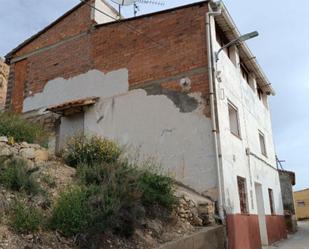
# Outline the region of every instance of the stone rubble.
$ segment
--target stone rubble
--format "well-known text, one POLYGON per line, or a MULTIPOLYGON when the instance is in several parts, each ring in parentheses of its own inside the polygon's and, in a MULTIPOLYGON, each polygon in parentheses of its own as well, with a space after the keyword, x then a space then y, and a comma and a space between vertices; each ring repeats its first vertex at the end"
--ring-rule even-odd
POLYGON ((44 162, 48 161, 49 157, 49 153, 47 149, 43 148, 39 145, 35 144, 30 144, 26 142, 19 143, 15 143, 12 145, 9 144, 9 139, 6 137, 2 136, 1 138, 0 136, 0 157, 3 156, 14 156, 21 157, 27 160, 30 160, 36 163, 44 162))
POLYGON ((215 212, 214 203, 212 203, 208 201, 199 201, 197 202, 193 200, 187 195, 183 195, 183 196, 179 198, 179 201, 178 214, 182 222, 189 222, 192 226, 203 227, 201 226, 206 226, 212 224, 214 224, 215 220, 214 218, 215 214, 215 212))

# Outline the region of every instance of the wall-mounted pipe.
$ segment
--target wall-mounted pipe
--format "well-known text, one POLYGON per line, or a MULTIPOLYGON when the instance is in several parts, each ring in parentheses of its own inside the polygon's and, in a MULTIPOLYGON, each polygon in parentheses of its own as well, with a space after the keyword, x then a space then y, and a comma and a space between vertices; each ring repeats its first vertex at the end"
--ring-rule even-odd
POLYGON ((210 9, 206 15, 206 36, 208 63, 208 74, 209 86, 210 102, 212 125, 212 129, 214 141, 215 157, 217 171, 218 183, 218 190, 219 194, 218 199, 218 207, 219 215, 223 223, 225 222, 224 207, 224 198, 223 177, 222 166, 220 158, 220 147, 219 149, 220 143, 218 133, 219 133, 218 124, 217 104, 216 89, 215 74, 214 76, 215 71, 214 54, 212 42, 211 23, 211 17, 221 15, 222 12, 220 6, 218 11, 211 11, 210 9))

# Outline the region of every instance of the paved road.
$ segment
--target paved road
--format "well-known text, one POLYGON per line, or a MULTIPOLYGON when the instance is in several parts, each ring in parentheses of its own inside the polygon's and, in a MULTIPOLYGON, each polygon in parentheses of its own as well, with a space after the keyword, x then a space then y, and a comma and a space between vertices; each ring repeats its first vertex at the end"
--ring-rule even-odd
POLYGON ((264 249, 309 249, 309 221, 304 221, 306 222, 298 222, 298 232, 295 234, 291 236, 289 236, 289 239, 281 242, 271 247, 267 247, 264 249))

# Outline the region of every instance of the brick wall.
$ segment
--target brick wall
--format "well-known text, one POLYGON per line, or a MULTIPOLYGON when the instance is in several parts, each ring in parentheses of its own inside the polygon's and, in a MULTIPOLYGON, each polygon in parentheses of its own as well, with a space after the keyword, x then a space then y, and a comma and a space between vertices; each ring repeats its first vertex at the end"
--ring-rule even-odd
POLYGON ((15 89, 10 94, 12 101, 8 100, 8 106, 12 103, 12 109, 21 112, 23 99, 28 96, 42 91, 48 81, 58 77, 68 78, 86 72, 91 69, 96 69, 107 72, 123 68, 127 68, 129 72, 129 82, 131 88, 142 87, 146 85, 158 84, 163 88, 180 90, 179 81, 182 77, 189 77, 192 82, 192 92, 202 92, 205 98, 208 92, 207 75, 206 37, 205 30, 205 14, 207 10, 207 3, 201 4, 132 19, 124 22, 105 24, 92 29, 91 10, 86 6, 82 6, 38 38, 16 53, 22 55, 34 49, 41 48, 58 42, 57 46, 44 50, 29 57, 25 60, 15 63, 10 80, 11 88, 15 89), (63 42, 59 41, 64 37, 74 35, 88 29, 86 34, 80 35, 74 39, 63 42), (138 31, 133 33, 132 27, 138 31), (83 22, 79 18, 84 18, 83 22))
MULTIPOLYGON (((57 54, 52 50, 48 50, 48 52, 40 52, 35 56, 30 56, 23 60, 12 64, 8 82, 6 105, 6 109, 10 109, 17 112, 22 111, 22 107, 23 99, 32 94, 41 91, 48 80, 62 76, 55 68, 60 64, 66 63, 71 60, 65 56, 70 56, 74 53, 66 52, 68 46, 64 46, 63 50, 57 54), (35 65, 31 62, 33 61, 40 64, 35 65), (35 71, 38 67, 40 72, 36 73, 35 71), (19 76, 23 73, 23 77, 19 76), (17 79, 15 74, 19 77, 17 79), (57 61, 54 64, 53 61, 57 61)), ((15 52, 12 57, 14 59, 53 45, 63 43, 65 39, 68 39, 77 36, 90 29, 93 24, 91 17, 91 9, 86 5, 79 4, 62 19, 50 28, 43 32, 35 39, 15 52)), ((82 45, 77 45, 74 52, 82 53, 82 45)), ((62 72, 65 68, 59 66, 59 67, 62 72)), ((75 71, 79 71, 77 63, 75 71)), ((89 0, 89 3, 93 2, 95 0, 89 0)), ((72 61, 76 58, 71 57, 72 61)), ((75 46, 75 44, 70 45, 75 46)))
MULTIPOLYGON (((80 33, 86 30, 93 24, 93 20, 91 18, 90 10, 88 6, 79 4, 81 5, 77 5, 77 6, 73 12, 68 14, 65 18, 58 22, 52 27, 38 37, 30 43, 25 46, 16 53, 17 56, 23 55, 30 52, 40 48, 54 44, 66 38, 71 37, 80 33)), ((94 0, 88 2, 94 2, 94 0)))

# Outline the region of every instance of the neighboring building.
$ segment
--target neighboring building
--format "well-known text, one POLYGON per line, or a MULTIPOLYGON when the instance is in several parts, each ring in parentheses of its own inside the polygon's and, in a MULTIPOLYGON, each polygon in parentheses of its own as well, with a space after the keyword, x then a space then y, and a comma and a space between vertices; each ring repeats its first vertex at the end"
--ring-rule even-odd
POLYGON ((231 47, 221 54, 216 66, 212 55, 222 46, 240 35, 225 6, 219 6, 210 0, 111 23, 96 24, 92 10, 86 5, 81 3, 48 27, 19 46, 5 57, 12 67, 6 107, 36 118, 56 113, 55 119, 59 118, 55 125, 56 141, 54 146, 60 151, 67 137, 77 132, 94 133, 113 139, 137 151, 139 156, 156 158, 165 171, 187 186, 217 201, 218 213, 227 223, 229 249, 256 249, 286 237, 286 232, 279 177, 276 163, 268 101, 268 95, 275 94, 265 75, 245 43, 231 47), (214 17, 208 13, 222 9, 221 14, 214 17))
POLYGON ((295 205, 296 209, 296 215, 298 220, 300 220, 309 219, 309 189, 306 189, 302 190, 294 192, 295 205))
POLYGON ((6 65, 1 57, 0 60, 0 111, 4 109, 5 102, 7 89, 7 83, 9 71, 9 68, 7 64, 6 65))
POLYGON ((293 188, 296 184, 295 173, 290 171, 283 170, 279 170, 279 173, 281 188, 283 203, 285 218, 287 228, 290 234, 291 233, 295 233, 297 230, 297 220, 294 203, 293 188))

